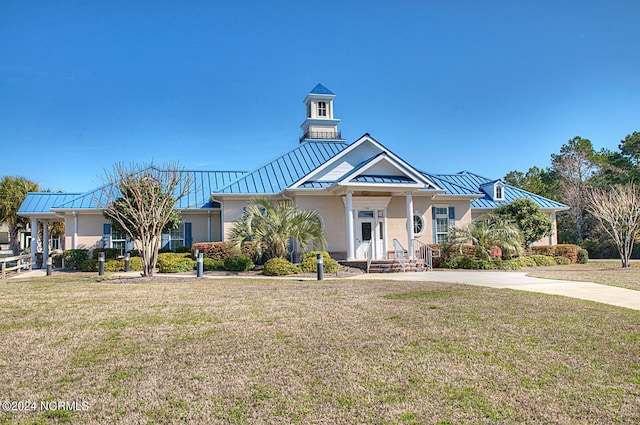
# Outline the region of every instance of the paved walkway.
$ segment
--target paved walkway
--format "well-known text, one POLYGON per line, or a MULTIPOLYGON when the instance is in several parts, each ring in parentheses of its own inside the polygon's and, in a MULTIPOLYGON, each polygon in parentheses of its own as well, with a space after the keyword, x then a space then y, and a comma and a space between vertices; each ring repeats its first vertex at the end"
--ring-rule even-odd
POLYGON ((375 279, 421 281, 426 282, 448 282, 496 288, 504 288, 557 295, 598 302, 632 309, 640 310, 640 291, 593 283, 551 279, 545 279, 526 276, 526 272, 490 271, 444 271, 436 270, 431 272, 384 274, 366 274, 355 277, 357 279, 375 279))
MULTIPOLYGON (((586 282, 536 278, 527 276, 525 272, 497 271, 457 271, 436 270, 429 272, 425 272, 370 274, 363 274, 349 277, 346 279, 415 281, 428 282, 448 282, 496 288, 504 288, 564 296, 618 306, 636 310, 640 310, 640 291, 586 282)), ((22 273, 12 279, 46 276, 46 271, 41 269, 22 273)), ((140 272, 117 273, 121 276, 139 276, 140 272)), ((316 280, 308 277, 291 276, 290 279, 301 280, 316 280)), ((272 277, 262 276, 253 276, 249 278, 258 278, 273 279, 272 277)), ((214 279, 226 278, 222 276, 204 276, 214 279)), ((325 279, 335 279, 331 276, 325 275, 325 279)), ((65 272, 55 271, 56 276, 65 272)), ((176 277, 196 277, 194 276, 180 276, 172 275, 176 277)))

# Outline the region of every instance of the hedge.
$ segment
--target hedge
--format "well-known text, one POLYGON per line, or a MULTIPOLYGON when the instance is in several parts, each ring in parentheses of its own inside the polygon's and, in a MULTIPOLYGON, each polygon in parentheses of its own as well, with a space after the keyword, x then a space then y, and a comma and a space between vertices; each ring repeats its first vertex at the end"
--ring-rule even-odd
POLYGON ((323 262, 323 268, 324 272, 329 273, 338 273, 339 269, 339 265, 337 261, 331 258, 328 252, 324 251, 312 251, 305 254, 304 255, 300 263, 300 267, 304 273, 317 273, 317 254, 322 254, 323 262))
POLYGON ((465 256, 458 255, 449 257, 443 261, 439 266, 443 268, 458 269, 487 270, 519 270, 521 266, 514 260, 503 260, 497 257, 495 257, 490 260, 486 260, 465 256))
POLYGON ((82 263, 88 259, 88 251, 85 249, 74 249, 70 250, 63 250, 63 257, 65 268, 70 269, 74 269, 76 270, 81 269, 82 263))
POLYGON ((234 271, 239 271, 241 272, 251 270, 256 266, 249 257, 241 256, 236 256, 227 257, 224 261, 224 266, 225 270, 234 271))
POLYGON ((269 276, 280 276, 285 275, 298 274, 302 272, 301 268, 297 265, 293 264, 287 260, 278 258, 274 258, 268 260, 264 265, 263 274, 269 276))
POLYGON ((580 264, 587 264, 589 259, 589 253, 586 249, 580 248, 578 251, 578 258, 577 262, 580 264))
POLYGON ((120 249, 112 248, 97 248, 93 250, 92 257, 94 260, 98 260, 98 255, 101 251, 105 253, 105 260, 109 260, 116 259, 120 256, 120 249))
MULTIPOLYGON (((195 251, 197 250, 203 254, 204 258, 209 258, 214 260, 223 261, 232 256, 240 255, 251 259, 253 263, 258 263, 257 242, 244 242, 239 250, 231 244, 226 242, 204 242, 194 244, 191 248, 192 258, 195 258, 195 251)), ((263 261, 265 260, 264 255, 266 251, 266 246, 263 245, 263 261)))
POLYGON ((564 257, 570 260, 570 263, 576 263, 578 260, 578 253, 580 248, 578 245, 570 244, 557 244, 559 245, 536 246, 531 246, 531 253, 534 255, 540 255, 553 257, 557 257, 559 256, 564 257))

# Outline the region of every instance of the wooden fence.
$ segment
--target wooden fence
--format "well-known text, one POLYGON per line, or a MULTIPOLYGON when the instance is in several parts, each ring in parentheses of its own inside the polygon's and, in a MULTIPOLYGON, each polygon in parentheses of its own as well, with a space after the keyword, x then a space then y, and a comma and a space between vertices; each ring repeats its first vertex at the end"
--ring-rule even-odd
POLYGON ((8 272, 14 271, 18 274, 23 270, 30 270, 35 263, 32 262, 32 254, 24 254, 26 255, 12 256, 13 257, 0 258, 0 271, 3 281, 5 280, 8 272))

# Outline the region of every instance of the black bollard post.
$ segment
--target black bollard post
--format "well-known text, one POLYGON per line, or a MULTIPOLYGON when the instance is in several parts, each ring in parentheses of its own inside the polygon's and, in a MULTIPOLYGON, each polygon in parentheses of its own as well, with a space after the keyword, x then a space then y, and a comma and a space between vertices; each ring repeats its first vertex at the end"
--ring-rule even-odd
POLYGON ((197 258, 197 277, 200 278, 203 276, 203 255, 204 254, 200 253, 197 258))
POLYGON ((196 259, 196 262, 199 256, 199 249, 195 249, 194 254, 194 259, 196 259))
POLYGON ((321 281, 322 279, 323 281, 323 258, 322 254, 316 254, 317 266, 317 280, 321 281))
POLYGON ((130 253, 126 253, 125 255, 124 262, 124 270, 125 272, 129 272, 130 270, 130 253))
POLYGON ((105 254, 104 252, 100 252, 99 254, 98 252, 98 272, 99 276, 103 276, 104 274, 105 254))
POLYGON ((46 274, 47 276, 51 276, 52 272, 52 257, 50 257, 47 259, 46 266, 46 274))

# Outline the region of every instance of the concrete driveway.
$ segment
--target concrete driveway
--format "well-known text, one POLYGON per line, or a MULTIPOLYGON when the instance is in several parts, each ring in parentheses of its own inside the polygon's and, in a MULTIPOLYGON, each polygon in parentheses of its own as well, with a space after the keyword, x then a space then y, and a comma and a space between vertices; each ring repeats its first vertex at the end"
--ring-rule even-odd
POLYGON ((495 271, 456 271, 436 270, 429 272, 386 274, 365 274, 354 277, 356 279, 375 279, 432 282, 448 282, 496 288, 504 288, 557 295, 592 301, 633 309, 640 310, 640 291, 586 282, 536 278, 527 276, 525 272, 495 271))

